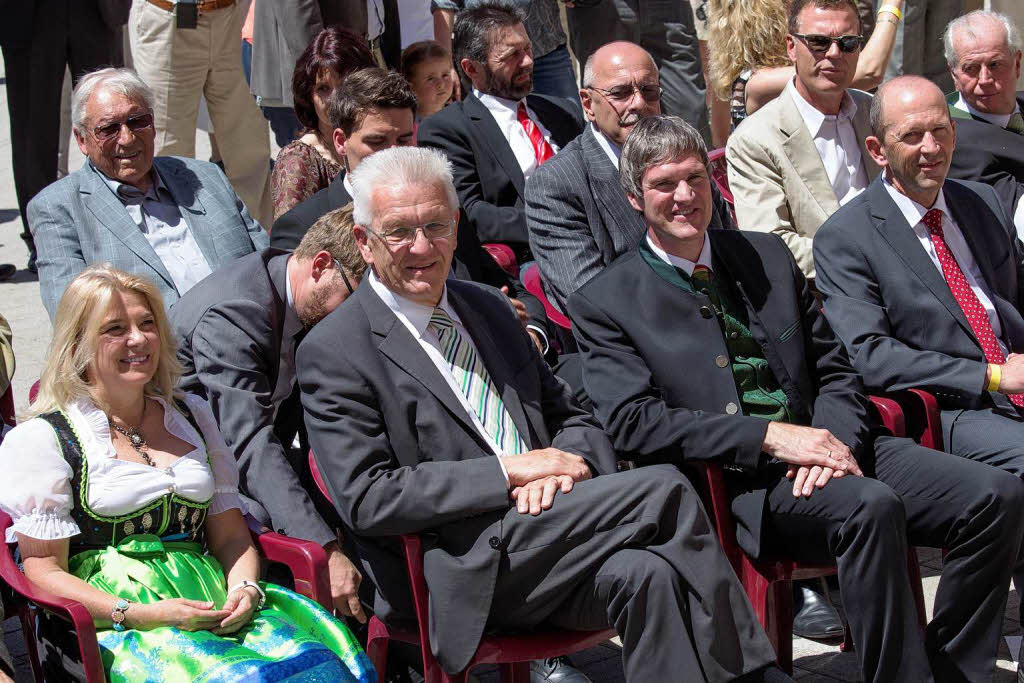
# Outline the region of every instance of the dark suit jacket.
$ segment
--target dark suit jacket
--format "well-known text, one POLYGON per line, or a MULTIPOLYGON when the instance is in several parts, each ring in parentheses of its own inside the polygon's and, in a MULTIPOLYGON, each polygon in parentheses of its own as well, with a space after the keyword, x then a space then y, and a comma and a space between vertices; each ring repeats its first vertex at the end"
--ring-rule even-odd
POLYGON ((293 434, 301 420, 301 409, 297 403, 284 401, 276 418, 271 400, 280 369, 286 307, 286 274, 287 252, 267 248, 224 266, 189 290, 172 309, 170 319, 178 344, 178 358, 184 369, 180 387, 208 398, 222 432, 238 461, 242 491, 260 503, 269 513, 273 527, 281 533, 323 544, 336 539, 334 514, 329 523, 324 520, 316 502, 321 497, 312 486, 305 452, 292 454, 291 441, 281 442, 281 431, 293 434))
MULTIPOLYGON (((500 542, 502 519, 511 505, 500 466, 472 425, 460 402, 414 337, 373 290, 367 277, 352 297, 311 330, 297 353, 297 370, 310 441, 329 490, 346 525, 353 530, 364 564, 376 587, 374 611, 384 619, 413 615, 403 557, 393 536, 420 532, 425 544, 424 570, 431 597, 430 644, 446 671, 460 671, 475 650, 489 613, 500 556, 491 544, 500 542)), ((614 455, 606 436, 592 417, 573 402, 567 388, 553 376, 522 329, 506 299, 489 287, 452 279, 447 284, 449 301, 465 324, 511 416, 530 448, 553 446, 585 456, 595 472, 614 472, 614 455)))
MULTIPOLYGON (((992 186, 1003 203, 1006 214, 1012 217, 1020 199, 1024 194, 1024 137, 981 119, 977 119, 953 106, 958 94, 954 93, 947 98, 950 102, 950 112, 956 123, 956 144, 949 173, 951 178, 983 182, 992 186)), ((1024 111, 1024 90, 1017 93, 1018 104, 1024 111)))
MULTIPOLYGON (((526 216, 531 250, 541 270, 545 291, 552 304, 560 311, 565 312, 568 297, 615 259, 636 247, 646 230, 642 216, 630 204, 620 183, 618 170, 602 148, 592 128, 588 125, 583 133, 550 160, 535 171, 526 185, 526 216)), ((710 228, 735 228, 731 213, 716 187, 712 186, 714 201, 710 228)))
MULTIPOLYGON (((480 241, 505 243, 520 251, 525 250, 528 242, 524 208, 524 178, 512 150, 494 119, 477 97, 471 94, 461 102, 455 102, 421 122, 417 135, 419 147, 434 147, 444 151, 453 165, 455 185, 461 205, 469 219, 465 227, 474 231, 480 241)), ((564 99, 539 95, 528 95, 527 105, 547 129, 558 146, 563 148, 582 131, 582 121, 576 108, 564 99)))
MULTIPOLYGON (((759 555, 767 485, 777 482, 778 474, 765 481, 755 473, 762 463, 761 449, 768 422, 736 412, 741 403, 731 369, 715 362, 730 355, 708 296, 681 289, 657 275, 641 253, 641 247, 620 258, 570 297, 568 305, 583 358, 583 379, 598 416, 618 451, 629 452, 645 463, 715 460, 747 474, 740 476, 746 491, 735 498, 732 506, 738 522, 738 540, 748 553, 759 555)), ((789 249, 777 235, 717 229, 708 233, 715 262, 724 265, 746 305, 751 331, 785 393, 795 422, 828 429, 858 456, 868 436, 867 407, 860 380, 824 317, 789 249)))
POLYGON ((351 202, 352 198, 344 187, 344 170, 327 186, 318 191, 283 214, 274 221, 270 234, 270 246, 277 249, 294 250, 310 227, 321 217, 332 210, 343 207, 351 202))
MULTIPOLYGON (((983 352, 941 272, 932 262, 878 178, 866 191, 836 212, 814 236, 814 257, 821 291, 829 319, 869 389, 885 391, 917 387, 932 391, 945 408, 970 408, 1011 405, 1003 394, 983 391, 986 368, 983 352)), ((1012 353, 1024 351, 1024 321, 1020 313, 1024 255, 1011 221, 991 186, 967 181, 947 180, 943 186, 946 202, 975 257, 1001 321, 1003 341, 1012 353)))

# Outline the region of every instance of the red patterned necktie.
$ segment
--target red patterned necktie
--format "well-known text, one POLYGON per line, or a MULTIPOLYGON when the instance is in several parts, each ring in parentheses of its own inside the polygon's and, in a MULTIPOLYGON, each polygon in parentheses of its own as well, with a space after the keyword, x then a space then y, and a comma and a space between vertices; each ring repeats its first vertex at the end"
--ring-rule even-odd
MULTIPOLYGON (((942 224, 942 210, 930 209, 921 220, 929 230, 930 237, 947 283, 955 299, 965 315, 983 351, 987 362, 999 365, 1005 364, 1005 357, 991 326, 986 310, 972 289, 963 272, 946 244, 942 224)), ((1024 394, 1010 394, 1009 398, 1015 405, 1024 407, 1024 394)))
POLYGON ((527 134, 533 147, 538 166, 542 164, 555 155, 550 145, 545 139, 538 126, 530 117, 526 109, 525 103, 520 102, 517 109, 517 118, 527 134))

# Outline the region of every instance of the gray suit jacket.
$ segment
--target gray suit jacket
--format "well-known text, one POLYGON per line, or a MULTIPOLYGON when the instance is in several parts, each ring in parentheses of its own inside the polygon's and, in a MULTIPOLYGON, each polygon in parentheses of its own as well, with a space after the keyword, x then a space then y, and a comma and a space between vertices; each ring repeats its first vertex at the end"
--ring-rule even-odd
MULTIPOLYGON (((405 533, 420 533, 425 545, 424 570, 430 593, 430 635, 432 650, 446 671, 460 671, 475 651, 488 616, 499 566, 503 517, 510 509, 510 498, 500 465, 473 427, 469 415, 412 334, 377 295, 366 277, 353 296, 311 330, 297 352, 297 371, 310 441, 332 498, 345 524, 353 531, 366 570, 376 588, 374 611, 385 620, 414 615, 400 546, 393 537, 405 533)), ((510 415, 531 449, 552 446, 584 456, 595 472, 614 472, 615 460, 609 441, 592 416, 575 404, 567 387, 551 374, 503 295, 487 286, 449 279, 447 286, 449 301, 464 322, 510 415)), ((526 573, 532 565, 523 557, 526 573)))
MULTIPOLYGON (((40 286, 43 303, 52 320, 59 300, 68 283, 89 264, 108 262, 122 270, 151 278, 159 288, 168 309, 180 297, 167 270, 124 206, 90 162, 81 168, 45 188, 28 205, 28 221, 37 249, 40 286)), ((212 269, 269 244, 267 233, 252 217, 219 168, 212 163, 179 157, 156 157, 154 166, 178 204, 183 218, 212 269)))
MULTIPOLYGON (((558 310, 565 313, 568 297, 618 257, 635 248, 646 231, 642 217, 630 204, 620 183, 618 170, 601 147, 592 127, 588 125, 581 134, 555 156, 537 169, 526 184, 525 193, 526 217, 530 248, 540 268, 547 297, 558 310)), ((713 188, 714 202, 710 228, 735 228, 728 208, 717 189, 713 188)))
MULTIPOLYGON (((814 257, 818 271, 818 286, 825 299, 825 311, 835 331, 849 349, 851 360, 870 391, 889 391, 917 387, 933 391, 943 408, 1003 407, 1016 413, 1004 394, 984 391, 986 365, 983 351, 945 279, 928 255, 878 178, 866 191, 840 209, 818 231, 814 239, 814 257)), ((975 258, 1000 319, 1003 339, 1010 352, 1024 352, 1024 319, 1020 314, 1024 284, 1024 248, 1017 239, 1014 227, 992 187, 980 183, 947 179, 944 185, 945 199, 975 258)))
MULTIPOLYGON (((840 207, 813 140, 792 97, 786 91, 744 120, 729 139, 727 147, 728 173, 730 188, 734 196, 736 217, 740 229, 776 233, 783 239, 793 252, 806 277, 815 277, 812 253, 812 239, 819 226, 840 207)), ((870 180, 878 175, 879 169, 864 147, 864 141, 871 133, 869 119, 871 95, 857 90, 847 90, 857 106, 853 127, 861 144, 861 162, 870 180)))
POLYGON ((274 424, 283 422, 302 423, 297 404, 293 406, 294 415, 285 414, 289 405, 286 400, 276 418, 272 399, 280 368, 286 309, 286 266, 289 252, 267 249, 240 258, 206 278, 186 293, 172 309, 169 317, 178 343, 178 358, 184 368, 180 388, 207 397, 223 435, 238 461, 242 491, 260 503, 267 511, 277 532, 323 544, 336 539, 335 530, 322 518, 309 492, 306 453, 295 454, 279 438, 274 424))

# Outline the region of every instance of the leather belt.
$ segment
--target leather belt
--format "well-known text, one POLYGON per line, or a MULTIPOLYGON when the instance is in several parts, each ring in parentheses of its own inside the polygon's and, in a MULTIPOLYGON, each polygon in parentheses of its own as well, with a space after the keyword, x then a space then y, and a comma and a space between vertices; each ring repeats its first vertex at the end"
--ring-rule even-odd
MULTIPOLYGON (((197 5, 198 14, 228 7, 235 4, 235 0, 198 0, 197 5)), ((159 8, 169 12, 173 12, 176 3, 169 0, 146 0, 151 4, 159 8)))

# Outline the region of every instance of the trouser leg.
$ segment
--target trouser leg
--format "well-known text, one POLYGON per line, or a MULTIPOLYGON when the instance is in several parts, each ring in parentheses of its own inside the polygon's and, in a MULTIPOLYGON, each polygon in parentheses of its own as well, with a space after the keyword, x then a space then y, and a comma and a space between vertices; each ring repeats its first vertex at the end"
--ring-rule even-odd
POLYGON ((567 46, 563 44, 554 50, 543 56, 535 59, 533 75, 534 81, 534 92, 550 96, 561 97, 569 100, 579 108, 579 92, 567 46))

